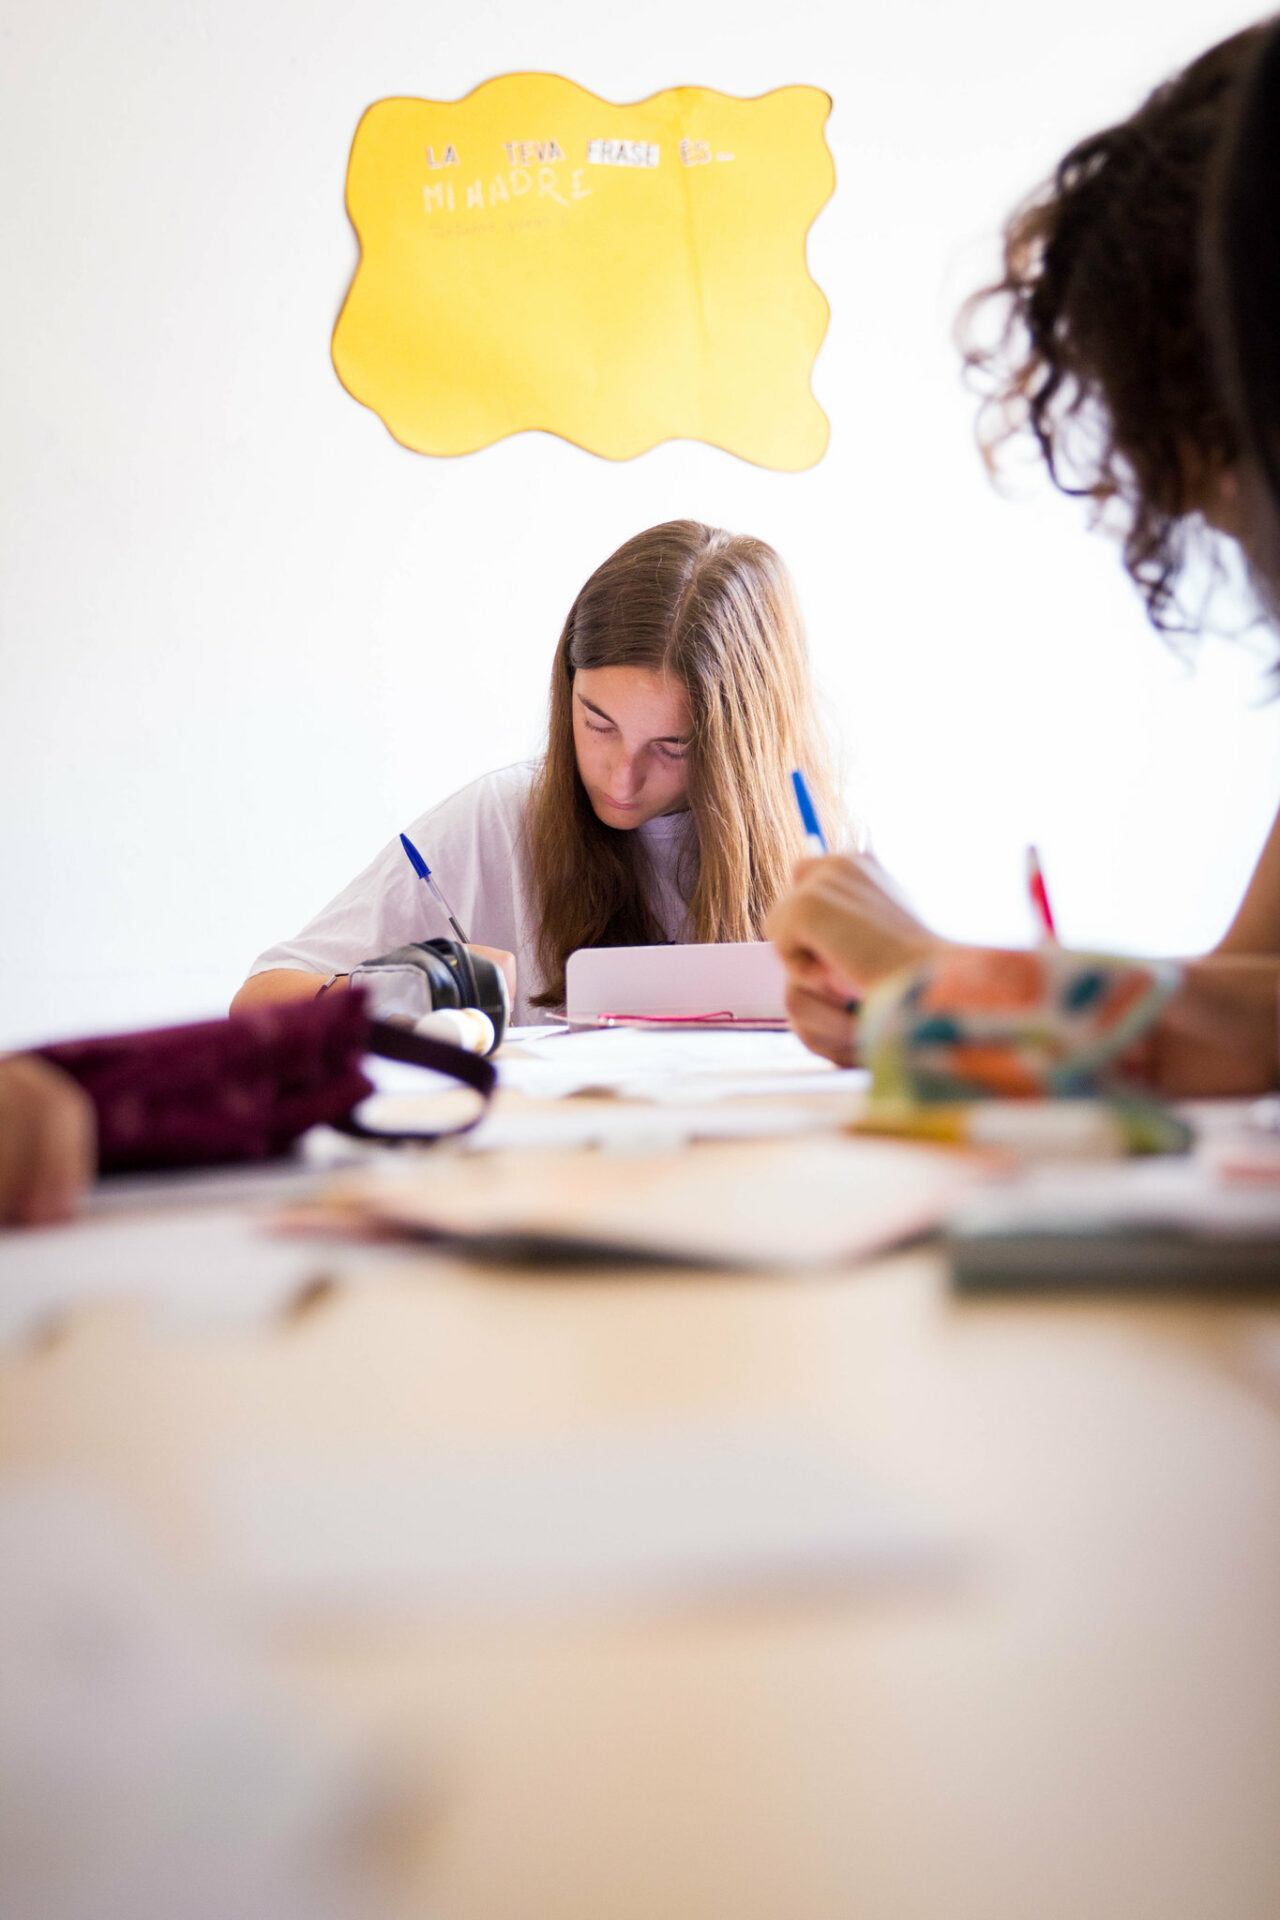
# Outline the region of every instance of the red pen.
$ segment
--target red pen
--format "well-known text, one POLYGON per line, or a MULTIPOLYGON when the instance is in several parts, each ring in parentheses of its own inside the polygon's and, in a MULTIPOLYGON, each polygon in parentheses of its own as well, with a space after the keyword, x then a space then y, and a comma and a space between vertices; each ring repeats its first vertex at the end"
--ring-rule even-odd
POLYGON ((1057 931, 1037 850, 1033 844, 1027 850, 1028 890, 1033 911, 1040 929, 1041 939, 1050 942, 1057 942, 1057 931))

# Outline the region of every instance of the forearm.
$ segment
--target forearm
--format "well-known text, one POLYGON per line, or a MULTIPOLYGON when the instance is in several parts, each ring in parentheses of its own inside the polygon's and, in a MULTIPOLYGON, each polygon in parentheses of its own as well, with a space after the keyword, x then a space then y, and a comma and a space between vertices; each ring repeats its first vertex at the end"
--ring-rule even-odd
MULTIPOLYGON (((267 1006, 313 998, 324 984, 327 976, 306 971, 290 969, 271 969, 252 976, 243 984, 232 1001, 230 1011, 236 1014, 267 1006)), ((334 986, 345 986, 347 976, 341 975, 334 986)))
POLYGON ((1280 955, 1280 817, 1278 817, 1263 848, 1241 905, 1216 951, 1220 955, 1280 955))
POLYGON ((1146 1072, 1157 1091, 1173 1098, 1248 1096, 1271 1091, 1280 1081, 1280 1024, 1277 1005, 1280 994, 1280 957, 1220 954, 1185 963, 1185 982, 1151 1032, 1146 1072))

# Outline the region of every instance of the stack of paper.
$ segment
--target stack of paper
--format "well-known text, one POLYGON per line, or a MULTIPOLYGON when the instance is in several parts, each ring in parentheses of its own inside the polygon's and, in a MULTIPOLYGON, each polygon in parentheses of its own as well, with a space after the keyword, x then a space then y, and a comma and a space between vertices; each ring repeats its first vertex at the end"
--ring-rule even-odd
POLYGON ((856 1091, 865 1088, 870 1077, 860 1070, 841 1071, 806 1049, 793 1033, 704 1029, 692 1031, 615 1028, 566 1033, 560 1030, 520 1029, 498 1057, 500 1084, 534 1097, 552 1098, 598 1090, 633 1099, 672 1101, 856 1091))
POLYGON ((388 1231, 493 1259, 575 1262, 622 1260, 769 1270, 824 1267, 861 1258, 938 1227, 985 1169, 983 1161, 953 1150, 830 1134, 768 1145, 705 1145, 692 1152, 585 1157, 532 1151, 509 1159, 421 1157, 408 1164, 384 1160, 337 1178, 327 1195, 291 1211, 295 1228, 384 1235, 388 1231))
POLYGON ((1213 1143, 1197 1154, 1088 1166, 1042 1166, 971 1198, 951 1224, 947 1242, 956 1284, 968 1290, 1136 1289, 1162 1291, 1194 1288, 1280 1290, 1280 1185, 1226 1178, 1213 1143))
MULTIPOLYGON (((592 1029, 579 1031, 542 1027, 518 1029, 497 1056, 500 1087, 543 1105, 497 1104, 472 1131, 457 1136, 456 1148, 469 1153, 524 1148, 600 1148, 629 1153, 676 1148, 692 1141, 782 1137, 839 1125, 859 1111, 869 1076, 859 1070, 841 1071, 809 1052, 791 1033, 707 1030, 592 1029), (551 1112, 546 1102, 565 1102, 551 1112)), ((359 1109, 362 1124, 385 1132, 445 1129, 472 1116, 473 1096, 442 1089, 440 1078, 394 1062, 371 1060, 366 1068, 378 1091, 359 1109)), ((334 1163, 366 1157, 332 1137, 334 1163)))

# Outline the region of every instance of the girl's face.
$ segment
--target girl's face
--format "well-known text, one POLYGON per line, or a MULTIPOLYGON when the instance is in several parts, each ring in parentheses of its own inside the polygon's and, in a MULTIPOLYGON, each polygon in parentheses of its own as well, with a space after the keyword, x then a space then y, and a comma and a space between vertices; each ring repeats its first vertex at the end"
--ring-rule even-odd
POLYGON ((613 828, 635 828, 658 816, 683 810, 687 805, 688 760, 691 720, 686 690, 671 675, 633 667, 580 668, 574 675, 572 700, 574 742, 578 771, 598 819, 613 828))

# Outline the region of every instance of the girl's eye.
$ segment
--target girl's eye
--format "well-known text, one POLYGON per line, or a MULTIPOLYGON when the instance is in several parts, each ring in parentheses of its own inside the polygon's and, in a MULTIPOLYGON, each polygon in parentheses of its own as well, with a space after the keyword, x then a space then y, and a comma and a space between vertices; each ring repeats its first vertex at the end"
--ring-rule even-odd
POLYGON ((602 725, 587 718, 585 724, 588 730, 603 734, 611 733, 615 730, 610 726, 606 725, 602 725))
POLYGON ((687 757, 688 750, 687 746, 673 747, 659 743, 659 751, 667 758, 671 760, 682 760, 687 757))

